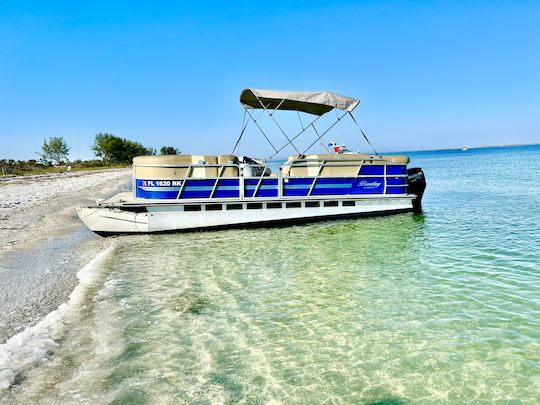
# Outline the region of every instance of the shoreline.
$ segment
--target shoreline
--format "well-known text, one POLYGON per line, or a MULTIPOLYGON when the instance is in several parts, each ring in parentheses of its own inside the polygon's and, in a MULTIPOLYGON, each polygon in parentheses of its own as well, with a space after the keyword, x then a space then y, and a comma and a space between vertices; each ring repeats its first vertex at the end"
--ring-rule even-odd
POLYGON ((64 336, 68 325, 77 315, 83 304, 87 290, 100 281, 103 275, 99 267, 110 255, 114 248, 114 244, 110 243, 107 247, 100 252, 80 269, 76 272, 77 283, 68 296, 66 300, 53 309, 35 323, 24 328, 0 344, 0 394, 5 390, 10 388, 21 375, 24 380, 24 373, 32 368, 49 360, 51 354, 58 346, 58 342, 64 336))
POLYGON ((93 201, 94 197, 109 196, 119 189, 122 183, 129 181, 130 169, 113 169, 100 171, 45 174, 32 176, 22 176, 0 179, 0 254, 9 248, 28 247, 34 238, 42 239, 44 233, 42 227, 54 227, 50 222, 60 222, 67 217, 73 218, 75 206, 93 201))
POLYGON ((129 186, 130 169, 113 169, 109 170, 49 174, 0 180, 0 307, 4 308, 0 316, 0 345, 22 331, 38 323, 49 313, 68 300, 69 296, 78 283, 77 272, 108 246, 111 242, 92 233, 78 219, 75 207, 93 202, 94 197, 107 197, 129 186))
POLYGON ((95 169, 86 169, 76 170, 57 172, 50 172, 34 174, 31 173, 19 175, 10 175, 0 176, 0 188, 3 184, 18 180, 28 180, 46 178, 71 177, 89 176, 90 175, 102 173, 109 173, 121 171, 125 171, 131 169, 131 165, 126 167, 101 168, 95 169))

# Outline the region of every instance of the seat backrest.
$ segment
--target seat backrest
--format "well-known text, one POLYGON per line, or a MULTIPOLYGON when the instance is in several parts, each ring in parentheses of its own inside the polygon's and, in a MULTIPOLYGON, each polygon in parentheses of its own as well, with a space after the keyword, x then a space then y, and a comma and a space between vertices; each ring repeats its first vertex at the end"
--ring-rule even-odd
MULTIPOLYGON (((218 164, 223 165, 238 165, 239 161, 238 157, 234 155, 222 155, 217 157, 218 164)), ((219 173, 220 177, 239 177, 239 167, 219 167, 219 173)))
POLYGON ((191 177, 196 178, 204 178, 217 177, 218 173, 218 169, 216 166, 212 167, 205 167, 204 164, 213 165, 217 165, 218 161, 216 156, 206 155, 192 155, 192 164, 196 166, 194 166, 192 172, 191 177))
POLYGON ((218 171, 218 167, 204 167, 205 164, 217 165, 217 157, 206 155, 189 155, 169 155, 147 156, 138 156, 133 159, 134 172, 136 178, 165 179, 183 178, 188 176, 196 178, 217 177, 218 171), (168 165, 197 165, 191 169, 191 175, 188 167, 165 167, 168 165))
POLYGON ((305 176, 311 177, 315 176, 326 177, 347 177, 356 176, 364 159, 369 159, 370 155, 348 154, 339 155, 335 154, 315 154, 311 155, 306 155, 304 159, 299 159, 298 156, 289 156, 288 161, 289 165, 284 165, 283 176, 296 176, 300 177, 305 176), (327 166, 322 166, 324 164, 327 166))
POLYGON ((138 156, 133 159, 133 163, 135 178, 158 179, 165 179, 184 178, 188 173, 188 168, 184 168, 166 167, 166 165, 190 165, 192 161, 191 155, 159 155, 155 156, 138 156))
POLYGON ((410 161, 409 157, 405 155, 383 155, 382 158, 394 164, 408 164, 410 161))
POLYGON ((347 154, 320 154, 306 155, 304 159, 300 159, 298 155, 293 155, 289 156, 287 163, 283 168, 283 176, 310 177, 316 176, 325 177, 350 177, 357 176, 362 165, 408 164, 409 160, 408 156, 402 155, 390 155, 380 156, 374 155, 345 153, 347 154), (323 163, 327 166, 321 167, 323 163))

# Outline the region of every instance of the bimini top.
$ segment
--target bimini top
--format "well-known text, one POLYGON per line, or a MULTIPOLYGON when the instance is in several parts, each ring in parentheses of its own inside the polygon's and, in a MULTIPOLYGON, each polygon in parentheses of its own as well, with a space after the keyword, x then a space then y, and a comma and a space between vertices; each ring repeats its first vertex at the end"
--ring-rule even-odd
POLYGON ((240 101, 244 108, 290 110, 294 110, 321 116, 335 108, 348 112, 352 112, 359 103, 359 100, 339 95, 339 94, 328 92, 306 92, 284 91, 253 89, 247 88, 242 91, 240 97, 240 101))

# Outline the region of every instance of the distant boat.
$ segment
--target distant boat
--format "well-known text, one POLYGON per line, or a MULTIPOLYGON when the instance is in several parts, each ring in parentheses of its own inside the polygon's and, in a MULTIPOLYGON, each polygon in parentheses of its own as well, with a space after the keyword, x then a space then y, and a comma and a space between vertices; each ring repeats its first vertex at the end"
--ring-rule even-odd
POLYGON ((465 147, 460 150, 464 151, 467 151, 468 149, 468 147, 465 147))

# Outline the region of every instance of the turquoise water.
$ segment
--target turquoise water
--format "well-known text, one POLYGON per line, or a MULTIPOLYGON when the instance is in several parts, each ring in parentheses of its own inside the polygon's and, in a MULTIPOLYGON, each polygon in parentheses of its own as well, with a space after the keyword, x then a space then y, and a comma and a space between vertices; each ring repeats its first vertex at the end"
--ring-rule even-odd
POLYGON ((424 167, 428 182, 423 213, 379 218, 317 223, 303 226, 115 238, 113 248, 94 266, 95 275, 63 321, 66 328, 40 365, 22 374, 4 396, 7 401, 54 403, 333 403, 448 403, 508 401, 515 403, 538 403, 540 394, 540 146, 412 153, 413 165, 424 167))

